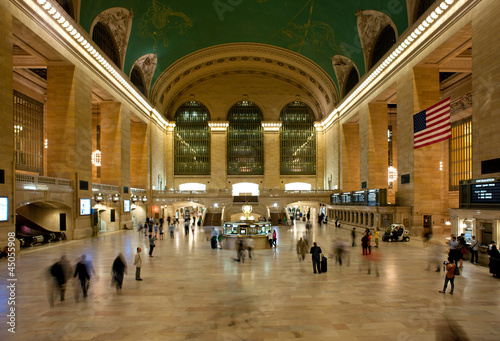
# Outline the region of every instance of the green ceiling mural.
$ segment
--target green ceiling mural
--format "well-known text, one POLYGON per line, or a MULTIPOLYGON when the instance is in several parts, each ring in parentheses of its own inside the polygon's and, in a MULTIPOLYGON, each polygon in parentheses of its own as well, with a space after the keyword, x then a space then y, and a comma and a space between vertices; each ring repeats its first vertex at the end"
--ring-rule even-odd
POLYGON ((139 57, 149 53, 158 53, 158 62, 153 81, 170 65, 184 56, 200 49, 224 43, 245 42, 263 43, 283 47, 302 54, 318 64, 336 81, 330 57, 339 54, 344 55, 354 61, 362 74, 365 68, 363 55, 357 29, 357 18, 356 13, 360 10, 375 10, 383 12, 392 19, 400 34, 408 27, 406 0, 91 0, 83 0, 80 17, 81 25, 88 31, 97 15, 108 8, 122 7, 133 11, 134 15, 131 35, 125 59, 124 70, 127 74, 134 63, 139 57))

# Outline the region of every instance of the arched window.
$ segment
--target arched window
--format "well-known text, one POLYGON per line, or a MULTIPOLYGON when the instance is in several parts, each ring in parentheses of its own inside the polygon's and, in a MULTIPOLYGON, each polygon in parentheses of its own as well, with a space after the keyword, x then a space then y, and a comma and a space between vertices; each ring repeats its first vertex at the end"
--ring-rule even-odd
POLYGON ((315 116, 311 108, 306 104, 299 101, 295 101, 284 107, 280 115, 280 119, 283 123, 280 132, 280 175, 316 175, 316 133, 314 125, 315 116))
POLYGON ((118 50, 115 43, 114 39, 112 35, 104 24, 98 22, 93 29, 92 35, 92 39, 111 60, 120 68, 120 60, 118 50))
POLYGON ((139 91, 147 97, 145 83, 144 85, 144 80, 142 75, 142 71, 140 69, 137 65, 135 65, 131 72, 130 79, 132 83, 136 86, 139 91))
POLYGON ((241 101, 234 105, 230 110, 228 116, 229 125, 227 143, 227 175, 263 175, 264 166, 263 157, 264 148, 263 147, 262 113, 259 107, 250 101, 241 101))
POLYGON ((417 21, 427 10, 435 1, 436 0, 420 0, 417 11, 415 16, 414 21, 417 21))
POLYGON ((344 96, 348 94, 356 85, 359 81, 359 76, 357 71, 355 67, 353 66, 350 71, 346 80, 346 83, 344 89, 344 96))
POLYGON ((381 32, 374 46, 370 66, 369 68, 372 68, 396 42, 396 35, 394 30, 391 25, 387 25, 381 32))
POLYGON ((76 20, 75 17, 74 12, 73 1, 75 0, 57 0, 57 2, 65 11, 72 19, 76 20))
POLYGON ((211 170, 210 155, 211 157, 211 137, 208 123, 210 116, 208 109, 201 103, 194 101, 190 101, 182 105, 178 108, 175 116, 176 126, 174 130, 174 137, 175 141, 174 152, 174 175, 209 175, 211 170))

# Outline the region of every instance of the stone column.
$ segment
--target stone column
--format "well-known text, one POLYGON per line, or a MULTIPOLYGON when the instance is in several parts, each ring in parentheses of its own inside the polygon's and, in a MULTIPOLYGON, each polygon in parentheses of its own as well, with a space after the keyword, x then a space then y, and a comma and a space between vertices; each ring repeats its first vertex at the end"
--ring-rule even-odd
POLYGON ((132 123, 130 125, 130 183, 131 187, 143 189, 148 189, 148 164, 149 166, 148 157, 148 125, 144 123, 132 123))
POLYGON ((280 128, 282 123, 278 121, 273 122, 265 121, 267 122, 262 122, 264 147, 264 180, 263 187, 266 189, 280 189, 280 128))
POLYGON ((342 125, 342 173, 342 187, 339 189, 344 192, 359 190, 360 186, 360 178, 359 163, 360 159, 359 154, 359 129, 358 124, 352 123, 346 123, 342 125))
POLYGON ((174 176, 174 153, 175 143, 174 134, 175 126, 170 124, 167 128, 165 141, 166 147, 165 145, 166 156, 165 154, 166 170, 166 189, 175 188, 174 176))
POLYGON ((326 182, 327 180, 325 176, 325 148, 326 150, 325 141, 325 134, 322 126, 319 123, 321 122, 316 122, 316 151, 317 149, 316 156, 316 188, 320 190, 326 188, 326 182))
POLYGON ((209 188, 214 189, 227 189, 227 129, 230 122, 224 121, 210 121, 209 125, 211 129, 211 179, 209 188))
MULTIPOLYGON (((14 146, 13 125, 13 67, 12 16, 0 5, 0 103, 2 103, 0 110, 0 117, 3 127, 0 137, 0 153, 1 157, 0 176, 0 196, 8 198, 8 220, 0 223, 0 246, 5 247, 8 243, 9 233, 15 233, 15 174, 13 154, 14 146)), ((19 250, 18 243, 16 249, 19 250)))
POLYGON ((92 169, 91 164, 92 142, 92 78, 81 70, 72 65, 48 65, 47 72, 47 109, 46 132, 48 141, 47 158, 47 175, 53 177, 71 179, 75 185, 75 204, 72 225, 67 231, 69 238, 78 239, 92 236, 91 216, 80 216, 78 207, 80 198, 92 198, 92 169))
POLYGON ((368 183, 366 189, 387 188, 388 152, 387 134, 388 122, 388 111, 386 103, 371 103, 360 110, 359 132, 360 142, 360 181, 368 183))
POLYGON ((413 115, 435 104, 440 101, 439 74, 438 68, 422 67, 416 67, 398 81, 398 106, 397 129, 399 133, 397 142, 398 160, 398 191, 396 195, 396 201, 399 206, 413 206, 413 221, 409 223, 413 226, 413 235, 420 235, 423 229, 423 214, 433 215, 433 224, 435 231, 439 233, 441 216, 446 214, 446 201, 442 199, 443 192, 448 192, 448 184, 440 169, 440 162, 448 163, 448 140, 416 149, 413 149, 413 115), (401 184, 401 176, 406 174, 410 176, 410 183, 401 184))
POLYGON ((500 169, 493 173, 483 174, 481 167, 483 161, 499 158, 498 147, 500 143, 500 135, 498 131, 500 124, 500 85, 499 81, 500 75, 500 46, 498 39, 500 32, 500 1, 491 0, 482 2, 476 6, 479 15, 472 18, 472 74, 473 102, 472 131, 472 178, 499 177, 500 169))

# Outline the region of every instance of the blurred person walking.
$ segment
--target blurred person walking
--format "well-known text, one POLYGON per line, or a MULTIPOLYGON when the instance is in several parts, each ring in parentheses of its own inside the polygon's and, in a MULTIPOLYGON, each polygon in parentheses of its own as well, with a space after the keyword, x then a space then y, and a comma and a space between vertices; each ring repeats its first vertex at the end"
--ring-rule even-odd
POLYGON ((126 274, 127 267, 126 262, 124 258, 122 253, 119 253, 117 257, 115 259, 112 266, 112 284, 114 284, 117 292, 120 292, 122 288, 124 276, 125 272, 126 274))
POLYGON ((71 268, 70 264, 65 255, 63 255, 60 260, 53 264, 50 268, 50 273, 52 277, 52 281, 49 285, 49 303, 52 308, 54 305, 54 292, 59 291, 60 300, 61 302, 65 300, 65 295, 67 283, 68 279, 71 278, 71 268))
POLYGON ((152 236, 150 234, 149 239, 149 246, 150 248, 149 253, 149 257, 153 257, 153 252, 156 245, 156 241, 157 239, 156 235, 152 236))
POLYGON ((351 233, 352 241, 352 247, 355 247, 356 245, 356 229, 354 226, 351 233))
POLYGON ((169 231, 171 240, 172 239, 174 239, 174 233, 175 227, 172 221, 172 224, 169 225, 169 231))
MULTIPOLYGON (((91 272, 86 261, 86 255, 82 255, 79 261, 76 265, 75 270, 73 277, 77 277, 77 275, 80 282, 80 283, 84 299, 88 296, 88 292, 89 284, 90 284, 91 272)), ((78 295, 76 295, 75 298, 78 302, 78 295)))
POLYGON ((298 241, 296 247, 297 254, 299 255, 299 262, 305 260, 305 257, 309 248, 308 242, 305 238, 304 240, 301 236, 298 241))

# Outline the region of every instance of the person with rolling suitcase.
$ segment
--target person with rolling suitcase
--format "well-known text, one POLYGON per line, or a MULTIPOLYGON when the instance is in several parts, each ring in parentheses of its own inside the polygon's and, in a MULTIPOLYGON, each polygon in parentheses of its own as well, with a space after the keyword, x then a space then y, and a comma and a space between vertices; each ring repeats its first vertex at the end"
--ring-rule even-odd
POLYGON ((316 242, 313 242, 313 246, 310 251, 311 255, 312 253, 313 270, 315 274, 317 273, 321 274, 321 269, 320 265, 321 261, 321 257, 322 251, 320 247, 318 247, 316 242))

